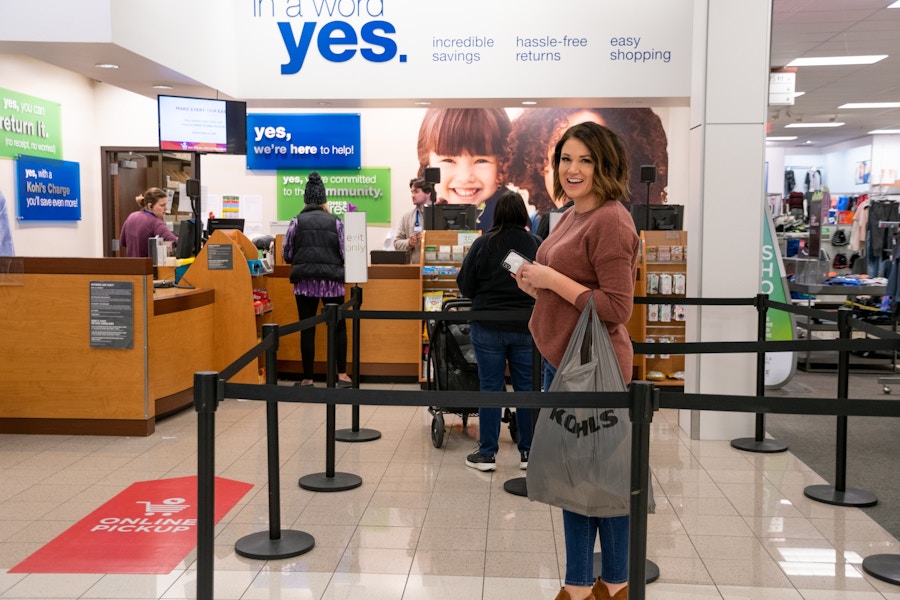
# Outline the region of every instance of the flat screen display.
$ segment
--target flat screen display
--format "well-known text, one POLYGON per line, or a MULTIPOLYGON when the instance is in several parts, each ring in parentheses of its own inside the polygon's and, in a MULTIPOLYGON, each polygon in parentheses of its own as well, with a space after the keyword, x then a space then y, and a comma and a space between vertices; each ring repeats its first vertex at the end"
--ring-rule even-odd
POLYGON ((159 132, 159 147, 162 152, 166 150, 188 152, 232 154, 246 154, 246 102, 236 101, 159 95, 158 100, 159 132))
POLYGON ((243 232, 245 223, 245 219, 241 218, 210 218, 207 222, 207 232, 210 236, 214 231, 224 229, 234 229, 243 232))
POLYGON ((425 205, 424 216, 424 229, 429 230, 476 230, 476 225, 477 210, 475 205, 447 204, 425 205))

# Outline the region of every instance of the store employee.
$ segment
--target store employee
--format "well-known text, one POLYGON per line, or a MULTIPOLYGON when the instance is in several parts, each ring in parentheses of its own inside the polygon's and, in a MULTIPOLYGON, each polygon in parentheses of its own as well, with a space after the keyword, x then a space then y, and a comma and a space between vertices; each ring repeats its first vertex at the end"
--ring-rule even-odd
POLYGON ((152 187, 136 198, 141 209, 130 214, 123 224, 120 236, 121 245, 125 249, 127 257, 149 257, 148 242, 151 237, 160 237, 166 241, 177 243, 178 239, 169 229, 163 219, 168 207, 168 197, 165 191, 156 187, 152 187))

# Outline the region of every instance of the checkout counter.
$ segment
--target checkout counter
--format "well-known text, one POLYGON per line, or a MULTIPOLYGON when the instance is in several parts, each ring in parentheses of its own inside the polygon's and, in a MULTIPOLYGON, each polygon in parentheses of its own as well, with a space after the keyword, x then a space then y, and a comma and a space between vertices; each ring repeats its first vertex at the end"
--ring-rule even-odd
MULTIPOLYGON (((169 274, 155 273, 150 259, 108 258, 104 259, 0 257, 0 358, 0 433, 151 436, 157 419, 193 405, 193 375, 199 371, 221 371, 257 344, 263 323, 293 324, 298 318, 289 269, 280 259, 280 235, 277 239, 276 263, 272 273, 251 272, 251 262, 259 258, 256 246, 237 230, 215 230, 193 263, 179 279, 178 287, 154 288, 154 279, 166 279, 169 274), (258 314, 254 307, 254 290, 266 292, 272 307, 258 314)), ((360 376, 417 381, 422 347, 422 327, 419 321, 365 320, 360 327, 360 376)), ((364 310, 420 310, 422 297, 419 265, 370 265, 367 282, 361 284, 364 310)), ((298 333, 283 337, 278 350, 279 371, 283 374, 301 373, 298 333)), ((253 384, 262 380, 263 355, 229 380, 253 384)), ((318 325, 316 374, 324 374, 327 345, 325 324, 318 325)), ((348 365, 352 354, 352 322, 348 324, 348 365)))
MULTIPOLYGON (((194 289, 153 289, 154 274, 150 259, 110 258, 103 259, 3 257, 0 261, 0 362, 4 366, 0 383, 0 433, 116 435, 148 436, 154 432, 157 418, 192 405, 194 372, 208 370, 220 371, 256 344, 256 320, 252 307, 252 282, 244 252, 255 246, 239 232, 216 232, 180 281, 194 289), (234 257, 229 264, 207 260, 209 250, 234 257)), ((259 375, 255 364, 242 369, 231 381, 257 383, 259 375)))

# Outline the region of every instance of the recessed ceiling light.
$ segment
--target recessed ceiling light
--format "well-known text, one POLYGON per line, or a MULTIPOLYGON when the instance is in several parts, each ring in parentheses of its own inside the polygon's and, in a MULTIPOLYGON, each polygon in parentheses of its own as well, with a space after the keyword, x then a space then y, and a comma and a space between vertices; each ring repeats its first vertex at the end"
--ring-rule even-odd
POLYGON ((840 109, 853 109, 876 108, 900 108, 900 102, 861 102, 857 103, 846 103, 838 107, 840 109))
POLYGON ((802 123, 791 123, 784 126, 787 128, 804 128, 827 127, 839 127, 844 125, 846 123, 840 122, 822 122, 818 123, 814 122, 804 122, 802 123))
POLYGON ((520 104, 527 105, 535 105, 538 103, 535 101, 522 101, 522 103, 520 104))
POLYGON ((810 144, 814 143, 810 140, 808 140, 803 143, 805 144, 810 144))
POLYGON ((96 68, 107 69, 118 69, 119 67, 118 65, 110 63, 100 63, 95 65, 96 68))
POLYGON ((152 85, 152 89, 169 90, 173 89, 173 87, 168 85, 162 84, 152 85))
POLYGON ((766 137, 766 141, 791 141, 797 139, 798 136, 774 136, 770 137, 766 137))
POLYGON ((900 0, 897 0, 888 6, 887 8, 900 8, 900 0))
POLYGON ((867 55, 863 56, 845 56, 796 58, 785 66, 789 67, 816 66, 832 66, 855 65, 866 65, 875 63, 887 58, 888 55, 867 55))
POLYGON ((796 98, 805 94, 805 92, 801 91, 799 92, 794 92, 794 98, 796 98))
MULTIPOLYGON (((881 130, 872 130, 867 133, 871 135, 882 134, 900 134, 900 129, 885 129, 881 130)), ((897 1, 900 2, 900 0, 897 1)))
POLYGON ((431 104, 431 102, 427 101, 418 101, 414 103, 416 104, 414 105, 423 106, 430 106, 431 104))

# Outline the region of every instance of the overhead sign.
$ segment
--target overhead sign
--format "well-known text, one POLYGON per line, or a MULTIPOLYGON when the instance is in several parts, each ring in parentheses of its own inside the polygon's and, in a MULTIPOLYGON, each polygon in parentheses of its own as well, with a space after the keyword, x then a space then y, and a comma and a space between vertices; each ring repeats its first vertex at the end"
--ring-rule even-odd
POLYGON ((55 160, 22 155, 17 159, 17 181, 18 218, 22 220, 65 221, 81 220, 80 164, 75 162, 55 160))
POLYGON ((247 152, 247 168, 253 170, 299 169, 359 169, 361 164, 361 123, 359 114, 260 114, 252 113, 247 116, 248 147, 247 152))
POLYGON ((781 105, 794 105, 796 82, 796 72, 792 71, 777 71, 770 73, 769 90, 769 99, 768 104, 776 106, 781 105))

